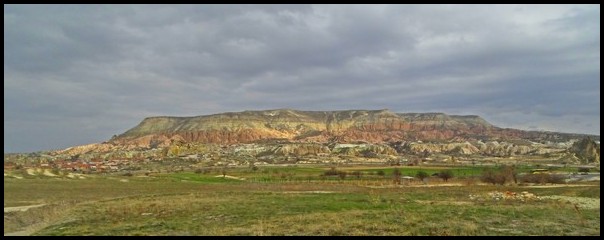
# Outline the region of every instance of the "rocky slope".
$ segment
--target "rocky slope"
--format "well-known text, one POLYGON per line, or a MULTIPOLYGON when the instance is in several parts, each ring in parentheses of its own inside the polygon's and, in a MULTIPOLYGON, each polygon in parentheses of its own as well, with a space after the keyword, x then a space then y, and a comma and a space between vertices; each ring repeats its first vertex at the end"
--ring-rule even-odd
POLYGON ((582 163, 600 163, 600 146, 595 141, 590 138, 586 138, 574 143, 568 151, 575 156, 582 163))

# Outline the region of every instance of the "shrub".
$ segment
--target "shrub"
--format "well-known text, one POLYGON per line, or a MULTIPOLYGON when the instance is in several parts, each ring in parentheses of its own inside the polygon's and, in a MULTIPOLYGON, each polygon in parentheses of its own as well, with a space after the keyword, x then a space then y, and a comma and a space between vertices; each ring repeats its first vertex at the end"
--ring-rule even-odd
POLYGON ((341 179, 345 179, 347 175, 347 172, 337 170, 335 167, 331 167, 330 169, 325 171, 322 175, 323 176, 337 176, 341 179))
POLYGON ((496 172, 491 169, 486 169, 482 174, 480 180, 486 183, 490 183, 494 185, 498 184, 501 185, 505 184, 506 180, 506 179, 505 175, 500 172, 496 172))
POLYGON ((506 178, 506 181, 513 181, 514 183, 518 183, 518 178, 517 180, 518 174, 515 166, 502 166, 500 173, 501 174, 506 178))
POLYGON ((557 174, 550 174, 549 179, 549 183, 554 183, 558 184, 565 183, 565 177, 563 175, 557 174))
POLYGON ((469 178, 465 178, 464 181, 463 180, 465 186, 474 186, 476 183, 476 179, 473 177, 467 177, 469 178))
POLYGON ((385 176, 385 172, 383 170, 379 170, 379 172, 378 170, 376 174, 379 176, 385 176))
POLYGON ((554 174, 540 173, 542 174, 528 174, 523 176, 520 180, 524 183, 534 183, 538 184, 555 183, 564 183, 564 175, 554 174))
POLYGON ((513 181, 514 183, 518 183, 518 174, 516 170, 515 166, 503 166, 498 170, 500 171, 495 171, 491 169, 485 169, 482 174, 480 180, 486 183, 487 183, 503 185, 507 182, 509 181, 513 181))
POLYGON ((401 173, 399 169, 398 168, 394 168, 393 173, 393 177, 394 177, 396 178, 401 176, 401 173))
POLYGON ((423 171, 419 171, 416 173, 416 177, 420 179, 422 181, 429 176, 428 173, 427 173, 423 171))
POLYGON ((212 171, 208 168, 197 168, 199 169, 195 169, 194 173, 201 174, 206 174, 211 172, 212 171))
POLYGON ((394 183, 399 184, 401 183, 401 175, 402 175, 399 169, 398 168, 394 168, 392 175, 393 181, 394 183))
POLYGON ((438 173, 438 177, 440 177, 442 179, 446 182, 454 176, 452 171, 450 170, 443 170, 438 173))
POLYGON ((323 174, 325 176, 334 176, 338 175, 338 171, 335 167, 331 167, 330 169, 325 171, 323 174))

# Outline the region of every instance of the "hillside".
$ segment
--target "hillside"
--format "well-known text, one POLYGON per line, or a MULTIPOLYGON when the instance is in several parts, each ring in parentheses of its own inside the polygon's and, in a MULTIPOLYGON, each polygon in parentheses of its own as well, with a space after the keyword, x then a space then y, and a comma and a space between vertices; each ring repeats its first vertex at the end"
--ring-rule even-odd
POLYGON ((464 116, 439 113, 395 113, 388 110, 309 111, 301 111, 289 109, 279 109, 275 110, 234 112, 192 117, 150 117, 143 120, 140 124, 110 140, 110 144, 145 146, 165 146, 175 141, 226 144, 250 143, 271 140, 282 140, 292 142, 305 142, 324 143, 328 142, 349 143, 359 142, 376 143, 387 143, 401 141, 435 141, 450 140, 455 141, 478 140, 516 140, 520 139, 532 141, 566 141, 584 136, 580 134, 528 131, 500 128, 489 123, 481 117, 473 115, 464 116))

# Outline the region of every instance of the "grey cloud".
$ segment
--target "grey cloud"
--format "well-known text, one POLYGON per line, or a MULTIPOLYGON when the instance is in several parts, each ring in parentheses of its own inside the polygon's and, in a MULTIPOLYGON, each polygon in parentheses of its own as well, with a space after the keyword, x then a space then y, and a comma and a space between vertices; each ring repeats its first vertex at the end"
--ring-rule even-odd
POLYGON ((499 126, 599 134, 600 12, 598 5, 503 5, 222 5, 99 5, 39 6, 6 5, 4 9, 4 34, 5 130, 5 152, 51 149, 102 141, 135 125, 145 117, 156 115, 188 116, 255 109, 292 108, 311 110, 354 109, 389 109, 405 112, 444 112, 454 114, 478 114, 499 126))

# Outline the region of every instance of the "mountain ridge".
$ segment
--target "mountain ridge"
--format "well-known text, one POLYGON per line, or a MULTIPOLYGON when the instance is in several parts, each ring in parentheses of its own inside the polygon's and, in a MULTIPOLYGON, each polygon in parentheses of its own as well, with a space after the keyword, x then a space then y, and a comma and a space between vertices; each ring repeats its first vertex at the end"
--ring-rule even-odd
POLYGON ((408 140, 491 140, 514 139, 560 141, 586 136, 599 137, 594 135, 537 131, 528 131, 509 128, 499 128, 477 115, 450 115, 443 113, 396 113, 387 109, 369 110, 306 111, 285 108, 266 110, 252 110, 186 117, 172 116, 159 116, 147 117, 136 126, 108 141, 114 144, 134 144, 139 146, 166 145, 174 141, 227 144, 247 143, 264 140, 277 139, 298 142, 339 142, 344 143, 355 142, 384 143, 408 140))

